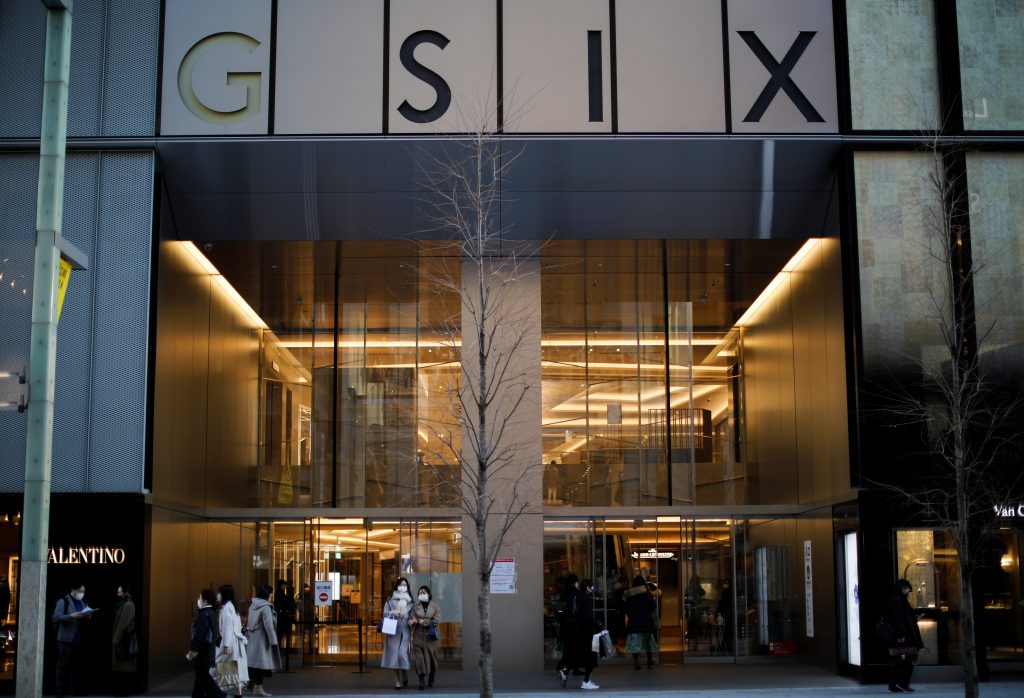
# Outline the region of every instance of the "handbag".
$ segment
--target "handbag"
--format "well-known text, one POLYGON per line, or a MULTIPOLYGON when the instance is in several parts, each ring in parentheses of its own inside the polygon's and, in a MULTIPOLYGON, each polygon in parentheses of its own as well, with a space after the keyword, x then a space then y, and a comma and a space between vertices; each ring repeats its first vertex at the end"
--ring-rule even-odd
POLYGON ((123 633, 120 641, 116 646, 116 655, 119 660, 128 660, 137 655, 139 650, 138 646, 137 637, 134 628, 128 628, 123 633))
POLYGON ((432 619, 429 624, 427 628, 426 635, 429 640, 435 641, 440 639, 439 632, 436 622, 432 619))
POLYGON ((217 685, 221 690, 234 689, 240 685, 238 664, 237 660, 223 660, 216 663, 216 673, 217 685))
POLYGON ((897 647, 891 647, 888 649, 888 653, 891 658, 897 658, 901 660, 916 660, 919 652, 919 648, 915 646, 899 646, 897 647))
POLYGON ((381 622, 380 627, 381 632, 386 635, 395 635, 397 632, 397 619, 393 617, 384 617, 381 622))

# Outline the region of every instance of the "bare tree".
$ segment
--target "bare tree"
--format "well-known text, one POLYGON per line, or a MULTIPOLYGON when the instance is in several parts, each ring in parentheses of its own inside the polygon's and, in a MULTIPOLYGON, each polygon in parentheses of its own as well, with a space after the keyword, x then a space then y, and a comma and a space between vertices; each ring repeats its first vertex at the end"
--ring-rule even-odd
POLYGON ((424 277, 445 298, 458 300, 460 308, 446 312, 445 339, 462 366, 460 374, 446 386, 451 406, 444 418, 429 423, 428 455, 442 503, 460 510, 469 525, 466 540, 472 553, 478 591, 480 697, 488 698, 494 694, 490 582, 495 560, 502 556, 509 533, 525 514, 540 512, 539 478, 530 476, 540 467, 536 428, 526 417, 537 400, 539 369, 539 293, 521 292, 525 284, 537 283, 540 244, 509 240, 499 221, 503 183, 522 151, 509 152, 502 136, 494 127, 493 113, 465 120, 473 125, 456 140, 444 141, 443 155, 423 154, 424 203, 432 234, 439 233, 451 245, 449 261, 437 263, 424 277), (453 465, 443 472, 436 463, 453 465))
POLYGON ((972 259, 967 239, 964 170, 958 159, 963 157, 962 148, 939 129, 924 136, 928 165, 924 177, 927 200, 922 202, 925 262, 930 310, 926 321, 942 340, 939 356, 909 358, 921 381, 919 385, 889 385, 877 397, 889 426, 920 427, 929 467, 907 479, 910 484, 871 481, 878 486, 902 495, 929 525, 949 533, 956 551, 960 581, 960 639, 964 670, 964 696, 978 698, 978 655, 975 639, 974 575, 980 563, 980 543, 998 524, 998 514, 1014 484, 1006 467, 1008 454, 1016 441, 1011 421, 1023 403, 992 376, 991 362, 985 359, 986 347, 994 326, 978 327, 974 293, 976 277, 985 270, 982 259, 972 259))

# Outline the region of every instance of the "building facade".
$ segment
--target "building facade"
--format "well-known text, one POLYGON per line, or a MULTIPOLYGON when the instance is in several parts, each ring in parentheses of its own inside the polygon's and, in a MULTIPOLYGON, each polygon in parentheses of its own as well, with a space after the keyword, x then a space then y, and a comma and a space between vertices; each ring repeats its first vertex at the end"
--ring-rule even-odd
MULTIPOLYGON (((899 395, 928 395, 922 381, 942 370, 941 275, 934 252, 953 243, 973 268, 970 361, 983 363, 1007 393, 1019 386, 1024 188, 1024 3, 993 0, 221 0, 99 0, 74 6, 64 236, 90 256, 90 269, 73 274, 59 325, 48 608, 77 580, 95 605, 110 607, 119 583, 135 590, 142 650, 138 686, 156 687, 176 675, 199 589, 231 582, 247 602, 257 584, 285 582, 297 604, 282 640, 290 670, 376 660, 380 606, 398 575, 431 587, 442 608, 441 657, 453 665, 474 663, 476 576, 463 512, 444 494, 468 438, 455 409, 472 311, 457 290, 474 273, 431 214, 443 193, 430 185, 438 167, 464 154, 464 134, 482 129, 510 167, 500 182, 501 254, 523 257, 513 294, 528 309, 518 367, 528 391, 514 422, 523 447, 513 466, 532 502, 508 541, 491 586, 498 667, 541 672, 557 655, 558 593, 569 572, 594 581, 597 613, 621 637, 621 593, 637 574, 658 586, 662 663, 751 662, 789 655, 873 682, 884 675, 886 658, 872 633, 887 591, 898 576, 911 580, 925 644, 921 664, 959 664, 959 575, 949 535, 899 494, 935 465, 926 430, 900 417, 899 395), (938 162, 950 185, 949 207, 928 183, 938 162)), ((45 14, 42 3, 0 4, 0 316, 7 331, 0 341, 0 571, 9 581, 0 681, 11 681, 17 648, 17 590, 26 416, 18 411, 28 353, 45 14)), ((996 495, 974 582, 984 662, 1024 656, 1018 489, 996 495)), ((96 667, 109 667, 109 619, 99 615, 89 626, 96 667)), ((1017 463, 1013 449, 998 454, 1007 470, 1017 463)))

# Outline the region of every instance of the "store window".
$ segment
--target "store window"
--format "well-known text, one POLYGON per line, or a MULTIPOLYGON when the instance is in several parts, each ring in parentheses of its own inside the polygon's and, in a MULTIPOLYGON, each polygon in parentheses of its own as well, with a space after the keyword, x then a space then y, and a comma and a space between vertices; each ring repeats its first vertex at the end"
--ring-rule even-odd
POLYGON ((951 532, 926 529, 922 530, 897 530, 896 536, 897 576, 908 580, 913 587, 908 599, 918 618, 918 625, 924 645, 918 657, 918 664, 947 664, 960 662, 960 630, 959 619, 961 606, 959 568, 951 532))
POLYGON ((934 0, 858 0, 846 3, 849 50, 849 61, 852 125, 855 130, 905 130, 914 131, 936 127, 938 114, 938 79, 934 0))
POLYGON ((967 130, 1024 130, 1024 97, 1020 89, 1020 77, 1024 70, 1024 6, 1019 2, 1006 2, 1002 0, 956 0, 959 41, 961 84, 964 113, 964 125, 967 130))

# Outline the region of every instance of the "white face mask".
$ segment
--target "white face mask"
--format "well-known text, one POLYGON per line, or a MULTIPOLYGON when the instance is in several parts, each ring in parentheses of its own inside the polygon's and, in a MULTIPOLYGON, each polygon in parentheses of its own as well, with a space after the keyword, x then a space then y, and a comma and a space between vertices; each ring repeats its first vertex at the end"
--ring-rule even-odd
POLYGON ((80 601, 84 597, 84 593, 82 592, 76 592, 72 594, 72 598, 80 601))
POLYGON ((222 602, 222 598, 220 593, 219 592, 216 596, 218 603, 222 602))
POLYGON ((407 586, 403 584, 398 587, 398 591, 403 592, 403 593, 408 591, 408 587, 407 586))
POLYGON ((422 602, 428 602, 429 600, 429 595, 425 593, 422 593, 418 595, 418 599, 422 602))
POLYGON ((197 606, 200 610, 204 608, 204 602, 202 598, 201 598, 197 600, 197 606))

